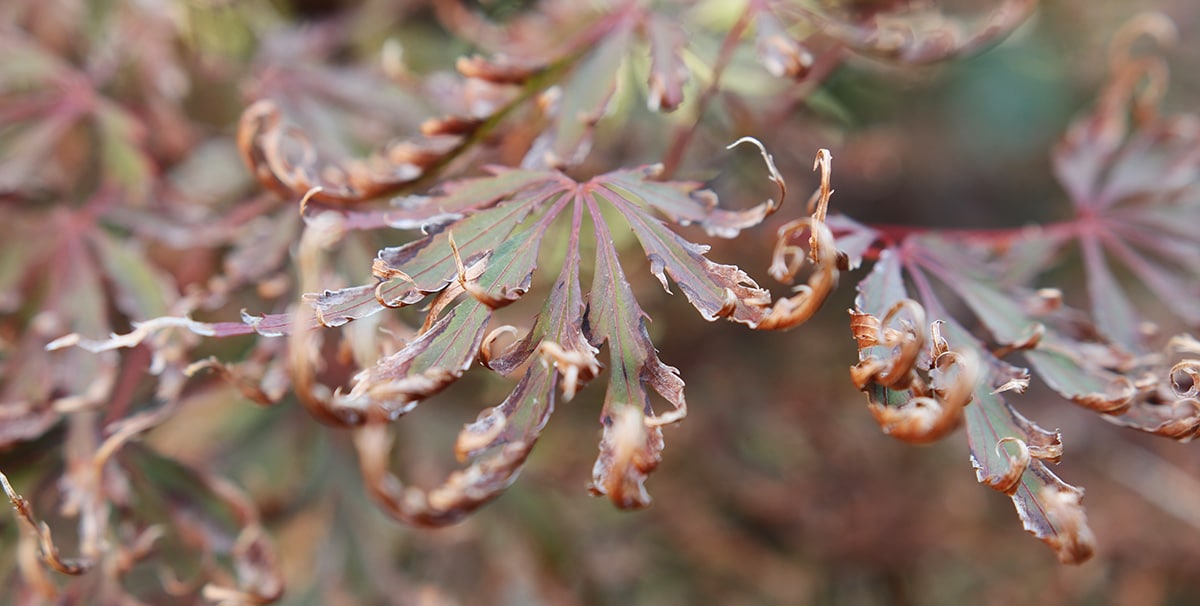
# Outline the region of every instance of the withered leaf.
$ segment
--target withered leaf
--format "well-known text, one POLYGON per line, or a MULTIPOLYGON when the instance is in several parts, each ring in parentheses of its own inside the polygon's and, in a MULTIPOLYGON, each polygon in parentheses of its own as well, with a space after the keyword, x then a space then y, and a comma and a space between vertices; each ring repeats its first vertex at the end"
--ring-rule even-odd
POLYGON ((449 311, 429 329, 399 351, 378 361, 376 365, 363 371, 355 377, 354 387, 345 398, 347 405, 377 413, 384 419, 393 419, 409 411, 418 402, 442 390, 465 372, 474 361, 491 316, 490 308, 476 300, 468 298, 449 311))
POLYGON ((462 456, 475 456, 476 460, 466 468, 452 472, 441 485, 428 490, 406 486, 388 470, 388 457, 391 446, 386 427, 372 424, 356 430, 355 444, 359 454, 360 465, 368 490, 377 503, 390 515, 407 523, 424 526, 441 526, 454 523, 495 498, 515 480, 547 419, 553 410, 556 373, 545 367, 535 365, 530 368, 514 390, 503 403, 482 413, 477 421, 466 426, 459 437, 457 448, 462 456))
MULTIPOLYGON (((971 401, 963 410, 971 456, 979 481, 1010 496, 1026 530, 1051 546, 1064 563, 1081 563, 1092 555, 1094 541, 1079 503, 1080 490, 1064 483, 1047 468, 1044 461, 1056 462, 1063 456, 1059 433, 1041 429, 1016 411, 994 387, 1008 383, 1023 372, 995 358, 967 331, 945 312, 937 299, 927 299, 923 302, 940 322, 939 329, 946 342, 969 352, 982 363, 981 380, 974 389, 971 401), (1073 499, 1057 498, 1066 493, 1076 495, 1073 499)), ((857 305, 862 313, 880 315, 907 297, 903 271, 920 271, 912 266, 905 267, 893 251, 885 251, 869 277, 860 284, 857 305)), ((867 393, 877 404, 892 405, 905 403, 915 395, 911 392, 877 387, 867 393)), ((870 339, 860 339, 861 356, 876 355, 881 345, 870 339)), ((927 278, 921 272, 912 278, 919 284, 927 283, 927 278)))
POLYGON ((1046 383, 1066 398, 1098 412, 1118 414, 1128 408, 1135 394, 1131 386, 1127 389, 1122 386, 1129 382, 1116 371, 1129 368, 1133 356, 1119 346, 1094 339, 1086 343, 1081 339, 1082 335, 1072 335, 1057 329, 1053 316, 1033 316, 1019 301, 1034 298, 1034 293, 1020 289, 1001 290, 995 286, 998 278, 991 269, 974 258, 970 250, 957 243, 934 236, 924 236, 915 241, 920 246, 922 263, 927 265, 962 298, 988 328, 996 340, 1003 344, 1020 343, 1036 325, 1039 331, 1037 341, 1030 347, 1021 347, 1021 353, 1046 383))
POLYGON ((547 173, 544 180, 534 186, 508 193, 512 198, 496 206, 470 215, 446 227, 441 231, 400 247, 381 249, 372 272, 383 283, 322 292, 308 297, 325 326, 336 326, 377 313, 387 306, 393 307, 412 304, 448 286, 457 276, 456 253, 460 259, 472 259, 503 244, 526 217, 550 199, 562 195, 569 185, 553 173, 547 173), (455 240, 455 247, 449 242, 452 233, 455 240))
POLYGON ((612 244, 612 239, 593 202, 589 201, 596 232, 597 254, 593 287, 589 298, 588 319, 591 341, 597 345, 608 343, 611 362, 609 384, 601 419, 604 430, 600 453, 593 470, 592 491, 608 496, 619 507, 645 507, 651 499, 643 486, 646 477, 656 466, 661 457, 662 436, 646 390, 646 384, 674 405, 678 414, 671 416, 676 420, 686 412, 682 381, 676 369, 661 363, 645 329, 645 315, 634 299, 612 244))

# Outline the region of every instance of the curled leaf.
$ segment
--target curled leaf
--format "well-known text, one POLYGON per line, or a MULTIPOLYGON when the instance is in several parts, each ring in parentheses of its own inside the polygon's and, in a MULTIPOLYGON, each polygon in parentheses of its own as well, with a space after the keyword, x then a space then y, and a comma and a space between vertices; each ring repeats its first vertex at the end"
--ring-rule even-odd
POLYGON ((416 140, 395 142, 369 159, 337 161, 322 157, 308 135, 297 126, 288 123, 281 108, 273 100, 263 99, 248 107, 243 114, 239 125, 238 146, 245 163, 262 185, 285 196, 297 196, 318 189, 315 199, 320 202, 334 204, 352 204, 389 194, 421 177, 426 171, 456 151, 462 140, 457 136, 439 135, 416 140))
POLYGON ((364 480, 373 498, 390 515, 406 523, 423 526, 444 526, 455 522, 495 498, 515 480, 553 409, 556 372, 534 364, 506 400, 497 407, 484 411, 476 422, 467 425, 459 435, 456 450, 461 458, 477 457, 468 467, 451 473, 439 486, 427 490, 405 485, 387 469, 392 440, 385 425, 369 425, 355 431, 355 443, 364 480))
POLYGON ((841 270, 847 267, 846 256, 837 249, 833 235, 826 224, 829 200, 833 192, 830 181, 832 157, 828 150, 820 149, 814 161, 814 170, 819 170, 821 175, 819 187, 810 201, 811 217, 794 221, 781 228, 771 272, 777 279, 790 278, 796 274, 801 258, 788 243, 792 234, 807 227, 810 232, 808 259, 815 267, 807 283, 796 288, 797 294, 776 301, 754 327, 763 330, 783 330, 799 325, 812 317, 836 287, 841 270))
POLYGON ((613 406, 613 412, 607 419, 598 457, 593 468, 592 493, 599 495, 607 495, 619 508, 626 509, 646 507, 651 501, 644 485, 645 477, 655 469, 661 460, 663 441, 661 427, 648 427, 644 421, 644 414, 638 407, 618 404, 613 406))
POLYGON ((1086 517, 1081 502, 1084 490, 1074 487, 1056 486, 1050 485, 1041 489, 1039 500, 1046 506, 1046 515, 1056 532, 1046 541, 1057 553, 1060 561, 1066 564, 1077 564, 1086 561, 1093 555, 1095 548, 1095 538, 1087 523, 1086 517))

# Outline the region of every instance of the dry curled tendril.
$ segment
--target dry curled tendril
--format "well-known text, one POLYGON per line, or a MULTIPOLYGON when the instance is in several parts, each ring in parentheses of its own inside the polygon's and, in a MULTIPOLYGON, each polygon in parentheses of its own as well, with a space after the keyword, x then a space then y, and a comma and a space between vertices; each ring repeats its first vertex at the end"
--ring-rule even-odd
POLYGON ((868 395, 870 411, 885 433, 903 441, 920 444, 936 441, 960 425, 964 407, 970 403, 981 375, 979 361, 971 351, 953 351, 941 333, 939 321, 928 325, 929 340, 928 365, 919 364, 926 339, 918 327, 925 324, 924 310, 913 300, 905 299, 895 303, 882 320, 867 313, 851 310, 853 335, 859 347, 860 361, 851 370, 852 382, 868 395))

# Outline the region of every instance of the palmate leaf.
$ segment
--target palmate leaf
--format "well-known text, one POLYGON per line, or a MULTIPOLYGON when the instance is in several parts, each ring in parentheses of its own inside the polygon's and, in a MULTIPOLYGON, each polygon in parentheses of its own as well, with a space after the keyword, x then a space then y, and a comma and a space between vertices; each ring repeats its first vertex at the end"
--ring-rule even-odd
MULTIPOLYGON (((911 425, 923 431, 902 432, 898 437, 919 442, 937 438, 952 426, 941 418, 947 414, 951 388, 940 390, 935 377, 928 389, 918 381, 897 381, 897 373, 910 373, 917 359, 904 354, 916 344, 919 349, 924 328, 913 324, 925 320, 923 311, 893 328, 886 325, 899 304, 918 310, 928 309, 938 328, 931 337, 933 352, 958 350, 979 361, 982 367, 963 412, 971 455, 979 481, 1010 496, 1026 530, 1052 547, 1063 562, 1078 563, 1091 557, 1094 540, 1081 505, 1082 490, 1064 483, 1046 467, 1046 462, 1057 462, 1063 454, 1059 434, 1039 428, 1009 405, 999 390, 1025 374, 994 357, 981 343, 948 315, 929 289, 921 287, 923 307, 909 300, 904 280, 905 264, 896 250, 884 251, 867 279, 860 283, 852 325, 860 350, 860 362, 854 373, 863 375, 862 386, 874 407, 886 407, 891 411, 884 417, 901 429, 911 425), (917 400, 933 397, 935 404, 918 405, 917 400), (932 413, 940 418, 927 420, 932 413), (903 362, 909 368, 897 368, 903 362)), ((928 278, 909 265, 910 276, 921 286, 928 278)), ((929 356, 930 375, 938 369, 936 356, 929 356)))
MULTIPOLYGON (((645 317, 622 270, 606 216, 621 217, 641 243, 653 273, 666 288, 673 281, 705 319, 727 318, 756 328, 783 329, 805 320, 835 284, 840 261, 823 220, 830 193, 828 152, 821 151, 817 164, 822 176, 814 217, 804 221, 821 245, 810 255, 817 268, 816 281, 777 303, 742 270, 706 259, 707 247, 684 240, 653 212, 679 223, 695 223, 727 238, 760 221, 780 206, 773 199, 738 213, 718 209, 715 196, 694 182, 656 182, 657 166, 621 170, 578 183, 557 171, 492 170, 491 176, 449 183, 437 194, 405 205, 408 218, 431 217, 427 235, 406 245, 380 250, 372 268, 376 283, 306 295, 312 315, 247 317, 243 323, 204 324, 185 318, 162 317, 139 324, 133 333, 101 341, 65 338, 56 347, 74 343, 95 351, 132 346, 159 329, 177 327, 208 336, 291 333, 288 356, 296 393, 322 422, 355 427, 360 464, 372 495, 387 512, 408 523, 432 525, 451 523, 494 498, 515 479, 553 409, 557 392, 567 399, 600 372, 599 349, 607 346, 610 375, 601 420, 604 430, 591 488, 621 507, 641 507, 650 503, 643 482, 659 461, 663 443, 662 426, 682 420, 687 410, 679 372, 660 360, 646 330, 645 317), (457 438, 456 453, 470 464, 430 490, 407 487, 388 470, 391 439, 386 425, 447 387, 468 371, 476 359, 502 375, 522 374, 512 393, 502 403, 484 410, 457 438), (423 328, 401 348, 366 365, 346 391, 317 388, 313 366, 321 342, 308 335, 319 326, 334 327, 432 298, 423 328), (495 345, 500 334, 520 332, 509 325, 487 332, 494 311, 524 296, 532 286, 544 235, 570 207, 570 236, 562 266, 531 329, 502 351, 495 345), (586 212, 593 225, 597 249, 592 290, 585 299, 580 282, 582 229, 586 212), (673 410, 658 415, 652 408, 651 391, 666 399, 673 410)), ((313 254, 352 225, 382 224, 363 209, 327 209, 310 220, 298 252, 302 279, 310 285, 317 272, 313 254)), ((774 181, 785 191, 783 183, 764 151, 774 181)))
MULTIPOLYGON (((490 309, 506 305, 529 290, 542 234, 568 205, 572 206, 571 238, 562 270, 532 330, 503 352, 493 352, 493 338, 473 345, 486 365, 505 374, 517 371, 537 353, 541 360, 529 366, 514 393, 504 403, 485 411, 459 435, 457 452, 476 461, 430 492, 400 491, 381 466, 385 459, 374 450, 386 448, 387 440, 369 427, 360 445, 365 473, 386 510, 409 522, 431 524, 452 521, 491 498, 512 480, 552 410, 554 396, 544 391, 556 384, 567 398, 600 371, 595 348, 608 345, 611 375, 601 421, 605 431, 593 476, 593 492, 606 495, 620 507, 641 507, 650 501, 642 483, 658 462, 663 443, 660 425, 679 421, 687 411, 678 372, 660 361, 648 337, 642 313, 626 280, 599 205, 611 205, 644 243, 653 270, 665 284, 668 272, 701 313, 711 319, 725 315, 751 325, 768 313, 771 298, 738 269, 715 264, 702 257, 705 248, 683 240, 652 215, 645 198, 659 198, 670 204, 683 205, 711 199, 694 184, 658 184, 644 180, 656 171, 645 168, 599 176, 580 184, 548 170, 543 179, 507 194, 500 202, 446 226, 442 231, 400 248, 381 250, 374 273, 399 285, 382 287, 378 298, 369 286, 327 293, 315 301, 322 318, 344 320, 347 303, 402 305, 418 301, 417 294, 450 287, 439 296, 459 296, 456 287, 469 297, 455 308, 490 309), (584 308, 579 281, 579 234, 584 210, 591 216, 597 244, 594 284, 584 308), (662 395, 676 410, 660 417, 653 412, 646 387, 662 395), (338 308, 321 307, 332 300, 338 308)), ((391 358, 400 360, 434 351, 458 352, 437 358, 442 379, 457 377, 468 348, 446 347, 436 342, 444 336, 425 337, 442 326, 442 320, 391 358)), ((397 367, 387 359, 361 374, 349 398, 363 391, 363 381, 382 394, 413 375, 409 366, 397 367)), ((483 329, 483 323, 471 323, 472 331, 483 329)))
MULTIPOLYGON (((912 241, 913 260, 943 280, 971 309, 999 343, 1010 349, 1019 350, 1040 379, 1065 398, 1104 415, 1105 419, 1117 424, 1185 441, 1193 438, 1200 425, 1200 408, 1191 404, 1192 396, 1173 389, 1170 367, 1147 357, 1134 356, 1123 348, 1099 336, 1091 324, 1061 304, 1060 295, 1054 291, 1031 292, 1018 287, 999 289, 996 268, 974 257, 970 248, 936 236, 923 236, 912 241)), ((1194 360, 1198 354, 1184 350, 1182 360, 1194 360)))
POLYGON ((1157 104, 1166 87, 1166 64, 1156 56, 1135 57, 1119 44, 1149 34, 1162 41, 1173 35, 1174 26, 1162 16, 1144 16, 1131 22, 1116 39, 1113 73, 1093 112, 1075 122, 1053 154, 1057 177, 1070 196, 1080 218, 1078 237, 1088 278, 1088 290, 1096 323, 1106 336, 1134 352, 1144 351, 1143 318, 1109 267, 1110 258, 1119 261, 1167 307, 1191 327, 1200 326, 1200 233, 1191 227, 1200 221, 1200 120, 1196 115, 1160 116, 1157 104))

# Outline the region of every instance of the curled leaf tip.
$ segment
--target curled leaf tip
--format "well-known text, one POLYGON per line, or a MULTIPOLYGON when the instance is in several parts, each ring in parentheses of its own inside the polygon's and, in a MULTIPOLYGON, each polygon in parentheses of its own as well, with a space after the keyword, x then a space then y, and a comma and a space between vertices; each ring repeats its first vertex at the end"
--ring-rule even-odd
POLYGON ((644 485, 647 475, 656 468, 661 459, 663 443, 661 428, 648 427, 644 421, 644 413, 639 407, 631 405, 620 405, 615 408, 606 426, 600 447, 601 453, 594 466, 591 489, 594 494, 607 496, 620 509, 635 509, 649 506, 651 499, 644 485))
POLYGON ((745 135, 727 146, 726 149, 731 149, 743 143, 748 143, 753 145, 758 148, 763 159, 767 166, 770 180, 776 184, 780 190, 780 198, 778 202, 771 200, 768 201, 768 211, 772 212, 780 207, 786 198, 787 188, 786 183, 776 166, 773 155, 768 152, 762 142, 756 138, 745 135))
POLYGON ((1082 506, 1083 489, 1066 486, 1046 486, 1040 492, 1039 497, 1045 508, 1046 515, 1056 532, 1042 539, 1054 549, 1060 561, 1065 564, 1080 564, 1091 558, 1095 549, 1095 536, 1088 525, 1086 514, 1082 506))
POLYGON ((996 444, 994 449, 1000 458, 1007 461, 1007 467, 1000 474, 980 475, 978 479, 982 483, 1000 492, 1010 496, 1014 494, 1020 485, 1022 476, 1028 468, 1032 460, 1030 449, 1025 441, 1011 436, 1002 437, 996 444), (1011 443, 1018 451, 1014 454, 1009 452, 1005 445, 1011 443))
POLYGON ((562 389, 564 401, 570 401, 581 386, 596 376, 600 370, 600 364, 594 354, 594 349, 586 345, 584 349, 567 350, 554 341, 542 341, 538 348, 542 363, 553 366, 562 377, 562 389))

